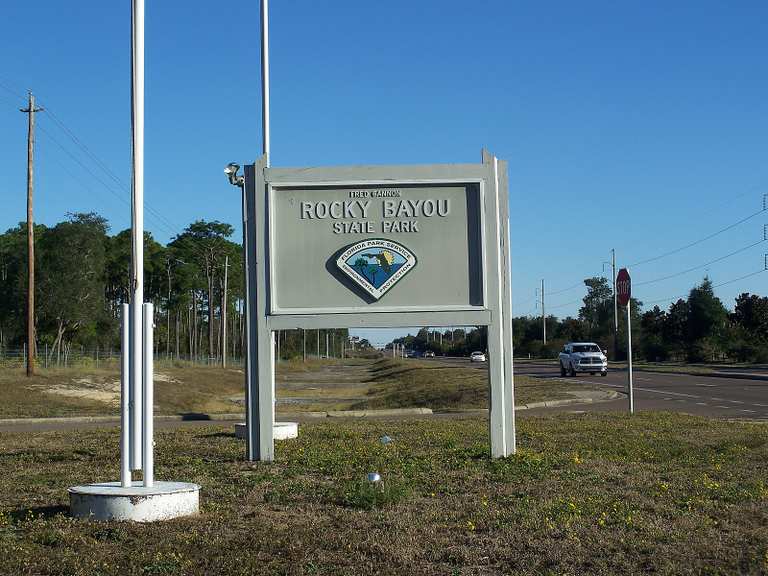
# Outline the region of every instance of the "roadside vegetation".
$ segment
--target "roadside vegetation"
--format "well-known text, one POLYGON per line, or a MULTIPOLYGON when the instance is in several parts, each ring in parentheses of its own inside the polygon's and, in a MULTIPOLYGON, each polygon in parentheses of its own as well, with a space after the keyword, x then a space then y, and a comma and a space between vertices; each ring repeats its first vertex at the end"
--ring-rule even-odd
MULTIPOLYGON (((425 407, 437 411, 488 408, 488 380, 487 365, 483 364, 481 368, 452 366, 430 361, 381 359, 371 366, 369 397, 365 402, 357 404, 355 408, 425 407)), ((515 376, 515 404, 519 405, 542 401, 574 398, 569 393, 576 388, 580 391, 599 390, 596 386, 574 384, 555 380, 530 378, 525 376, 515 376)))
MULTIPOLYGON (((35 329, 38 366, 44 367, 91 367, 120 354, 120 306, 127 301, 131 279, 130 272, 131 237, 128 229, 111 234, 108 220, 95 213, 75 213, 53 226, 35 225, 36 291, 35 329)), ((222 365, 224 328, 228 331, 226 356, 241 359, 244 345, 242 246, 232 240, 234 228, 226 222, 199 220, 190 224, 165 245, 156 241, 150 232, 145 232, 144 251, 145 270, 144 299, 155 304, 155 356, 179 360, 184 359, 207 365, 222 365)), ((25 358, 27 265, 26 250, 26 223, 21 223, 0 236, 0 368, 20 366, 25 358)), ((286 359, 301 355, 337 357, 353 348, 346 329, 281 332, 277 335, 279 356, 286 359)), ((370 350, 370 345, 364 341, 354 341, 355 352, 370 350)))
MULTIPOLYGON (((76 213, 54 226, 35 226, 37 272, 36 344, 38 365, 50 367, 96 367, 119 354, 119 320, 121 304, 126 301, 129 284, 130 232, 126 229, 111 235, 108 221, 96 213, 76 213)), ((145 298, 155 305, 155 346, 158 359, 188 360, 207 365, 223 365, 224 323, 228 332, 226 357, 241 359, 244 341, 242 306, 244 292, 240 244, 232 241, 234 227, 224 222, 200 220, 192 223, 165 245, 156 242, 149 231, 145 237, 145 298)), ((645 308, 639 300, 631 301, 636 360, 659 362, 768 362, 768 297, 744 293, 728 308, 717 297, 712 282, 707 278, 667 308, 645 308)), ((613 294, 608 278, 594 277, 583 280, 587 291, 577 317, 546 317, 548 341, 543 344, 541 319, 530 315, 513 318, 514 349, 517 357, 555 358, 566 341, 593 340, 609 351, 612 361, 625 359, 625 317, 619 314, 618 350, 613 350, 613 294)), ((24 222, 0 235, 0 368, 16 367, 24 363, 26 326, 26 230, 24 222)), ((350 337, 347 329, 281 330, 276 336, 278 357, 283 360, 317 357, 336 358, 362 355, 369 358, 377 354, 366 340, 350 337)), ((396 343, 416 352, 433 351, 438 355, 461 356, 488 349, 485 328, 456 327, 448 329, 421 329, 417 334, 395 339, 396 343)))
MULTIPOLYGON (((700 284, 692 288, 687 298, 680 298, 665 310, 657 306, 644 310, 642 302, 635 299, 631 302, 633 338, 635 345, 633 352, 634 359, 660 363, 768 363, 768 298, 746 293, 739 295, 730 311, 715 294, 712 282, 706 277, 700 284)), ((568 341, 594 341, 608 352, 611 361, 626 360, 626 318, 623 312, 619 314, 618 349, 614 351, 613 292, 607 278, 594 277, 583 280, 587 291, 577 317, 559 318, 550 314, 546 319, 548 342, 543 342, 543 324, 540 316, 520 316, 513 318, 513 345, 516 358, 554 359, 568 341)), ((429 350, 438 355, 467 356, 474 350, 487 350, 487 336, 484 328, 467 331, 463 329, 437 330, 424 328, 416 334, 397 339, 395 343, 419 353, 429 350)))
MULTIPOLYGON (((715 294, 713 284, 706 276, 701 283, 693 287, 686 298, 679 298, 666 309, 656 306, 643 310, 643 302, 633 299, 631 306, 635 358, 654 362, 719 363, 768 363, 768 297, 745 293, 738 295, 730 311, 715 294)), ((611 353, 611 359, 626 360, 626 318, 624 313, 619 314, 619 333, 617 354, 613 354, 613 294, 608 279, 595 277, 583 281, 588 290, 577 318, 548 316, 546 321, 549 340, 545 346, 542 340, 542 322, 540 317, 519 317, 514 319, 514 343, 516 356, 555 357, 567 341, 595 341, 611 353)))
POLYGON ((486 418, 391 421, 340 421, 302 426, 299 438, 278 443, 275 464, 242 462, 244 447, 227 428, 189 428, 156 432, 156 477, 196 482, 202 486, 201 516, 150 525, 90 522, 68 518, 67 486, 117 479, 119 433, 115 430, 34 434, 3 434, 0 440, 5 472, 0 479, 0 573, 52 575, 237 574, 600 574, 766 574, 768 568, 768 426, 667 414, 575 415, 518 419, 519 453, 505 460, 490 460, 486 418), (370 485, 364 479, 371 470, 381 473, 382 484, 370 485), (394 440, 386 446, 378 438, 385 433, 394 440))
MULTIPOLYGON (((334 410, 427 407, 437 411, 488 408, 487 364, 480 368, 453 366, 410 359, 406 360, 353 358, 341 360, 280 361, 276 367, 277 412, 305 412, 334 410)), ((120 377, 115 363, 107 367, 39 370, 33 378, 27 378, 21 368, 0 370, 0 418, 14 418, 76 416, 115 416, 119 415, 120 377)), ((244 374, 241 368, 206 367, 182 362, 178 363, 160 363, 155 370, 155 398, 156 414, 193 416, 244 413, 244 374)), ((598 389, 591 386, 517 376, 515 380, 517 405, 540 401, 572 398, 569 392, 577 389, 581 392, 598 389)))

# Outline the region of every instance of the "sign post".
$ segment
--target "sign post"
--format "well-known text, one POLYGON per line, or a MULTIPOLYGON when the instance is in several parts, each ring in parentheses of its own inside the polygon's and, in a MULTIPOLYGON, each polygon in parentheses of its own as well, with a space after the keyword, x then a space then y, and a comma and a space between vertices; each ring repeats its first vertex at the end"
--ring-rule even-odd
POLYGON ((619 305, 626 306, 627 314, 628 371, 628 387, 629 409, 630 413, 634 413, 633 382, 632 350, 631 313, 631 278, 626 268, 622 268, 618 273, 616 279, 616 294, 619 305))

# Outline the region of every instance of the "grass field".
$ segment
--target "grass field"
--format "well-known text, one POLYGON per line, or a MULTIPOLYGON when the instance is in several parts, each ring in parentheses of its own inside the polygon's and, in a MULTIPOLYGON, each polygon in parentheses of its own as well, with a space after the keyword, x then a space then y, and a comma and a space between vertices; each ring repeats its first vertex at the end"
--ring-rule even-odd
POLYGON ((198 427, 156 433, 156 477, 197 482, 203 487, 201 516, 150 525, 90 522, 67 518, 66 486, 118 478, 118 431, 102 430, 72 433, 4 434, 0 439, 4 472, 0 477, 0 574, 144 575, 149 574, 398 574, 409 575, 544 574, 767 574, 768 566, 768 426, 726 422, 670 414, 642 415, 577 415, 519 419, 519 454, 503 460, 488 459, 487 422, 482 418, 336 422, 304 425, 298 439, 278 443, 276 463, 243 463, 243 444, 233 438, 230 428, 198 427), (374 487, 364 481, 366 472, 380 471, 384 482, 374 487), (385 447, 377 439, 385 432, 395 440, 385 447))
MULTIPOLYGON (((343 410, 353 408, 428 407, 437 410, 446 410, 487 407, 487 371, 464 367, 448 367, 416 360, 376 360, 350 359, 279 363, 276 368, 277 411, 343 410)), ((0 418, 43 417, 85 415, 117 415, 119 407, 119 372, 114 368, 79 368, 40 370, 38 375, 28 380, 21 369, 0 369, 0 418)), ((244 412, 244 377, 242 369, 183 365, 159 365, 155 371, 155 401, 157 414, 215 414, 244 412)), ((569 397, 568 389, 589 390, 589 386, 516 377, 516 404, 569 397)))

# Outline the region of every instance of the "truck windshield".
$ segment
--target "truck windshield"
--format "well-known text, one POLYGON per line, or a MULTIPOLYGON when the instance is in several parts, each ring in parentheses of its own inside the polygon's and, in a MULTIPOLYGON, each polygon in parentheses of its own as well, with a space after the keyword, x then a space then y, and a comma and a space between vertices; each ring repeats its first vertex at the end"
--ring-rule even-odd
POLYGON ((573 345, 573 352, 585 353, 586 352, 600 352, 599 346, 595 345, 573 345))

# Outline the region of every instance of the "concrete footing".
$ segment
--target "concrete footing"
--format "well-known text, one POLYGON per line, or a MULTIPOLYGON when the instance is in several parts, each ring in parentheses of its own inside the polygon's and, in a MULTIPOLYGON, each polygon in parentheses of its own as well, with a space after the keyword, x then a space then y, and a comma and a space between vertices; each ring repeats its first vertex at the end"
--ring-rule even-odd
MULTIPOLYGON (((294 422, 275 422, 273 426, 273 436, 275 440, 284 440, 298 437, 298 423, 294 422)), ((238 439, 246 439, 247 427, 245 423, 237 423, 235 426, 235 434, 238 439)))
POLYGON ((76 486, 68 489, 70 497, 70 513, 72 517, 100 520, 151 522, 197 514, 199 510, 199 494, 200 486, 191 483, 175 482, 156 482, 150 489, 139 485, 128 487, 122 487, 119 482, 104 483, 76 486))

